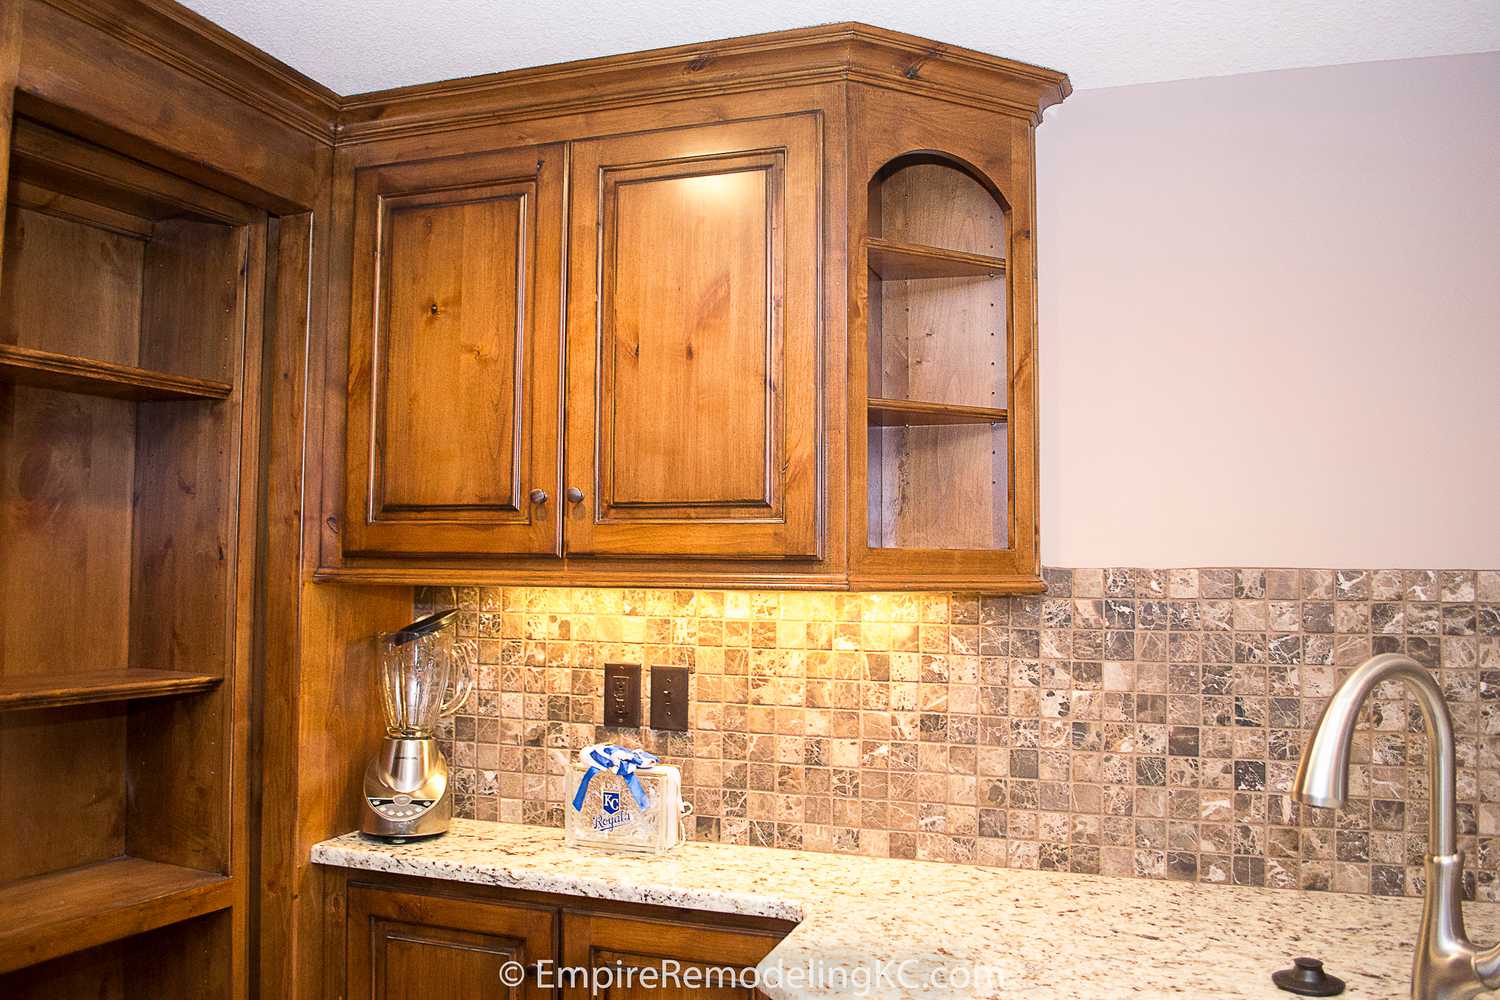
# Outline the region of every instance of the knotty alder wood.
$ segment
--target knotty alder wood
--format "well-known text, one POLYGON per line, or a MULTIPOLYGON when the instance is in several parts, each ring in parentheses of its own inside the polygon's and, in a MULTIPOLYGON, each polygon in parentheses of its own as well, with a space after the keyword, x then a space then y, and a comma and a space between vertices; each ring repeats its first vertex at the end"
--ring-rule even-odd
POLYGON ((45 676, 10 677, 0 678, 0 711, 11 711, 191 694, 213 688, 223 681, 218 676, 167 670, 131 669, 72 673, 59 681, 45 676))
POLYGON ((359 1000, 425 1000, 440 996, 485 998, 553 995, 556 986, 564 997, 590 996, 590 982, 581 978, 560 979, 559 968, 596 968, 617 972, 613 987, 599 994, 614 997, 752 997, 753 991, 738 989, 640 991, 640 978, 627 988, 618 972, 665 967, 752 969, 795 925, 787 921, 562 895, 320 866, 326 880, 326 977, 321 995, 359 1000), (524 987, 505 989, 498 972, 505 962, 549 963, 549 981, 529 973, 524 987))
POLYGON ((775 185, 784 171, 779 156, 716 160, 703 173, 677 166, 604 172, 606 211, 604 395, 610 400, 604 415, 604 493, 613 508, 676 506, 712 514, 725 507, 765 507, 768 514, 780 498, 770 495, 775 477, 769 475, 775 403, 767 363, 781 352, 779 318, 773 316, 767 277, 772 265, 775 185), (731 449, 753 449, 733 463, 724 461, 731 449), (705 411, 684 417, 684 405, 705 411))
POLYGON ((562 152, 551 146, 364 170, 356 178, 355 254, 350 322, 346 549, 351 552, 556 553, 559 527, 558 438, 562 196, 562 152), (547 492, 549 503, 533 503, 528 495, 537 488, 547 492))
POLYGON ((869 423, 874 426, 911 426, 1004 423, 1008 417, 1008 411, 1003 408, 980 407, 871 397, 868 402, 869 423))
POLYGON ((871 237, 866 240, 870 268, 882 279, 889 280, 953 277, 992 277, 1004 272, 1004 260, 998 257, 871 237))
POLYGON ((584 501, 569 504, 565 538, 569 554, 702 556, 732 558, 815 556, 819 551, 817 254, 819 153, 815 118, 800 115, 595 140, 574 144, 569 313, 567 486, 583 491, 584 501))
MULTIPOLYGON (((664 963, 671 962, 681 969, 695 968, 701 976, 708 969, 752 970, 775 946, 782 935, 688 925, 671 921, 593 913, 564 912, 562 928, 562 962, 567 967, 655 970, 657 976, 651 989, 644 987, 638 971, 634 980, 618 974, 613 985, 592 995, 618 1000, 636 1000, 714 997, 752 999, 760 995, 755 989, 725 985, 724 977, 701 980, 700 988, 692 989, 660 979, 664 963)), ((580 1000, 591 995, 587 984, 579 984, 561 993, 568 1000, 580 1000)))
MULTIPOLYGON (((40 963, 0 978, 0 996, 35 997, 244 998, 247 989, 249 688, 260 414, 259 353, 266 206, 311 205, 320 188, 315 154, 331 142, 334 101, 312 136, 274 92, 280 73, 164 0, 51 0, 0 5, 0 83, 4 84, 0 177, 6 208, 0 334, 0 700, 0 879, 0 969, 40 963), (11 92, 19 118, 10 128, 11 92)), ((306 267, 285 282, 306 300, 312 291, 306 267)))
POLYGON ((474 1000, 550 996, 552 991, 540 989, 532 975, 524 987, 509 986, 501 980, 501 969, 510 962, 527 966, 553 958, 557 924, 556 912, 548 908, 468 900, 352 885, 348 892, 347 996, 352 1000, 423 1000, 430 997, 448 996, 474 1000))
POLYGON ((0 345, 0 380, 63 391, 135 401, 165 400, 222 399, 231 392, 229 383, 193 378, 75 356, 9 345, 0 345))
POLYGON ((254 538, 259 316, 264 264, 264 215, 113 152, 25 123, 18 131, 18 187, 9 192, 0 316, 0 709, 0 904, 12 929, 10 965, 56 960, 41 979, 94 995, 120 979, 128 991, 157 996, 224 995, 243 977, 245 917, 157 938, 163 962, 149 966, 60 956, 244 902, 244 778, 248 743, 249 558, 254 538))
MULTIPOLYGON (((1005 285, 999 268, 968 268, 979 255, 968 248, 983 249, 996 263, 1006 232, 1002 209, 988 190, 956 164, 917 156, 886 167, 871 185, 871 213, 885 232, 902 240, 919 239, 967 249, 902 256, 908 266, 887 269, 879 283, 880 323, 871 325, 872 391, 960 405, 971 419, 975 411, 1003 412, 1006 392, 1005 335, 1005 285), (958 273, 945 275, 935 265, 961 265, 958 273)), ((869 454, 882 462, 879 493, 871 491, 872 546, 921 549, 1002 549, 1006 546, 1008 439, 1003 429, 943 427, 960 421, 926 419, 918 421, 871 420, 886 429, 871 432, 869 454)), ((882 241, 871 238, 872 269, 881 274, 875 259, 882 241)))
POLYGON ((1029 126, 970 109, 940 108, 926 99, 855 85, 851 89, 854 170, 869 178, 867 197, 851 201, 851 240, 866 240, 868 259, 851 269, 851 387, 868 395, 857 414, 869 430, 851 443, 852 478, 869 500, 851 530, 863 523, 864 545, 851 549, 851 586, 876 588, 923 584, 958 586, 988 579, 985 590, 1040 590, 1036 553, 1034 374, 1030 368, 1035 322, 1030 236, 1031 158, 1029 126), (943 276, 935 262, 975 264, 969 276, 943 276), (884 252, 889 246, 935 248, 938 254, 884 252), (975 257, 1004 265, 981 272, 975 257))
POLYGON ((1072 92, 1065 74, 949 44, 855 22, 703 42, 357 95, 342 100, 340 143, 352 146, 385 138, 428 136, 460 127, 504 123, 523 128, 539 119, 615 107, 648 106, 669 93, 673 99, 708 98, 803 84, 842 85, 844 81, 859 80, 916 93, 939 93, 951 105, 988 108, 1037 124, 1042 111, 1072 92))
POLYGON ((447 192, 438 199, 386 199, 384 269, 388 294, 381 307, 387 351, 383 381, 388 396, 381 410, 380 466, 381 486, 376 502, 383 514, 405 509, 480 508, 519 510, 521 369, 524 280, 526 186, 492 191, 447 192))
POLYGON ((0 887, 0 968, 2 973, 220 909, 230 904, 230 880, 223 875, 125 857, 14 882, 0 887))

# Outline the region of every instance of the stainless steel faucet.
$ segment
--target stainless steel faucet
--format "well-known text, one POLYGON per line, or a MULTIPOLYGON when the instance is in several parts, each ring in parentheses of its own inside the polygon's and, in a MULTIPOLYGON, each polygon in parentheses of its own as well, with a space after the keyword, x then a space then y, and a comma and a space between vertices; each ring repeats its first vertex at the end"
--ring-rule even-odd
POLYGON ((1441 691, 1428 671, 1412 659, 1398 654, 1382 654, 1369 658, 1344 681, 1331 698, 1302 757, 1295 780, 1293 798, 1306 805, 1328 808, 1341 807, 1347 798, 1350 751, 1359 709, 1374 688, 1386 681, 1403 681, 1415 694, 1422 711, 1429 744, 1431 800, 1429 814, 1429 853, 1426 859, 1426 893, 1415 952, 1410 996, 1415 1000, 1466 1000, 1484 991, 1500 988, 1500 945, 1481 951, 1465 935, 1461 906, 1462 857, 1456 843, 1456 785, 1455 748, 1452 721, 1441 691))

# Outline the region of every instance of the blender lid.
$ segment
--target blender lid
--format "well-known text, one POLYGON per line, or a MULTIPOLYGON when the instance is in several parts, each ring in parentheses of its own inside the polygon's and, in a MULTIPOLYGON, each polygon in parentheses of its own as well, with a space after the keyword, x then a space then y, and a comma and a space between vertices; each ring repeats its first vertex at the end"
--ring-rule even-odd
POLYGON ((458 614, 458 609, 454 608, 445 611, 441 611, 412 623, 404 627, 393 634, 396 644, 401 645, 411 642, 433 633, 443 628, 458 614))

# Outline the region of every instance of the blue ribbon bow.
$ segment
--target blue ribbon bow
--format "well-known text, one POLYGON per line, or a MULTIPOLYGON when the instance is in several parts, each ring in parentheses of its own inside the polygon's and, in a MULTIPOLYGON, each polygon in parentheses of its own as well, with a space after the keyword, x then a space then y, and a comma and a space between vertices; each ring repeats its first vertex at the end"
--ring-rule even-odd
POLYGON ((594 776, 602 771, 615 773, 623 779, 639 808, 646 809, 649 804, 649 799, 636 774, 637 769, 654 767, 660 762, 657 756, 643 750, 635 750, 611 744, 597 744, 580 751, 580 759, 590 764, 580 782, 572 803, 574 809, 581 812, 590 783, 594 776))

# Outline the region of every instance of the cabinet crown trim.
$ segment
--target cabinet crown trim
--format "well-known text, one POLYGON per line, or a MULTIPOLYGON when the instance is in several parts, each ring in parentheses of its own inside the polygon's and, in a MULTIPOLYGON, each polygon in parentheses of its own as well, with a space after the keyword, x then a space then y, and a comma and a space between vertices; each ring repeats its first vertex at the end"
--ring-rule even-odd
POLYGON ((338 94, 193 11, 169 0, 39 0, 49 6, 120 41, 325 144, 332 145, 341 102, 338 94))
POLYGON ((340 145, 596 110, 630 104, 834 81, 854 81, 915 93, 1039 121, 1042 111, 1072 93, 1067 74, 855 21, 671 47, 366 93, 343 98, 338 128, 340 145))

